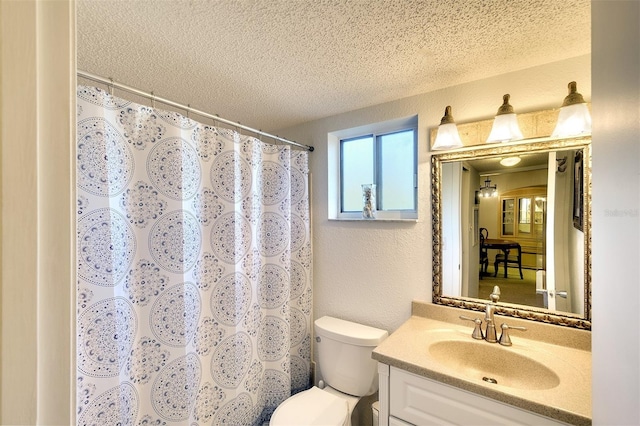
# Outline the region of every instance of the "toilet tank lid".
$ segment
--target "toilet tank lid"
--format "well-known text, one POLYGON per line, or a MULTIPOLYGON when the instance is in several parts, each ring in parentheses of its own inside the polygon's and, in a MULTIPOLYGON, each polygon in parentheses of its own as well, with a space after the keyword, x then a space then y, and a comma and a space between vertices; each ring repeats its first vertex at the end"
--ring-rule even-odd
POLYGON ((316 334, 322 336, 346 343, 361 346, 370 346, 375 347, 380 343, 388 336, 388 332, 384 330, 352 322, 328 316, 323 316, 315 321, 316 334))

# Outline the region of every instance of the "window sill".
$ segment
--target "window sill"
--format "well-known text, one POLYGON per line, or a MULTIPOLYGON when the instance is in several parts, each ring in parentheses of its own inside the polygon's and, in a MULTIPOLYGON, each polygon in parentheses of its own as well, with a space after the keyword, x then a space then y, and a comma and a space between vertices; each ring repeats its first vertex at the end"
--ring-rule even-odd
POLYGON ((347 213, 345 212, 341 213, 335 212, 329 214, 329 220, 342 221, 351 221, 374 222, 418 222, 418 214, 414 211, 376 211, 376 218, 369 219, 363 217, 361 212, 351 212, 347 213))
POLYGON ((355 218, 329 218, 328 221, 348 221, 371 222, 412 222, 417 223, 419 218, 377 218, 373 219, 355 218))

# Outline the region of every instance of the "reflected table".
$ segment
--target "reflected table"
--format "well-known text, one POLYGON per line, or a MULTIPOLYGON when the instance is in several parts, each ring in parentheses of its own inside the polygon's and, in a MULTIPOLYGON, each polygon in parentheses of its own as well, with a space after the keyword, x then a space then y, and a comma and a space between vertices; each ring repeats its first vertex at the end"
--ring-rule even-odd
MULTIPOLYGON (((507 263, 509 254, 511 249, 517 249, 519 244, 516 242, 511 240, 497 239, 484 239, 484 243, 482 245, 482 249, 497 249, 501 250, 504 254, 504 278, 507 278, 507 263)), ((497 269, 494 274, 497 275, 497 269)))

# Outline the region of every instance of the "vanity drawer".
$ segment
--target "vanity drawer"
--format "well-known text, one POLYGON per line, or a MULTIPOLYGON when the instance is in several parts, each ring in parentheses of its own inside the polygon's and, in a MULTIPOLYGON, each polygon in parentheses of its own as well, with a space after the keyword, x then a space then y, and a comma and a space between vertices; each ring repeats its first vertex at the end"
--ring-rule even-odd
POLYGON ((390 415, 416 425, 424 426, 435 425, 560 425, 564 424, 551 419, 456 388, 392 367, 390 368, 390 415))

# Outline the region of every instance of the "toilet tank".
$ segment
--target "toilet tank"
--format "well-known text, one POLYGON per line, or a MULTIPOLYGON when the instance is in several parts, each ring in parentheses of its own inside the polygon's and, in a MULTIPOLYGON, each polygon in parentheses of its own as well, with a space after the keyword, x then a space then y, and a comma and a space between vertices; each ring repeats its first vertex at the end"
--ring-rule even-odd
POLYGON ((388 335, 387 331, 352 322, 331 317, 325 316, 315 320, 316 345, 318 356, 318 361, 321 374, 326 384, 344 393, 360 397, 374 394, 378 389, 378 371, 377 362, 371 358, 371 353, 388 335))

